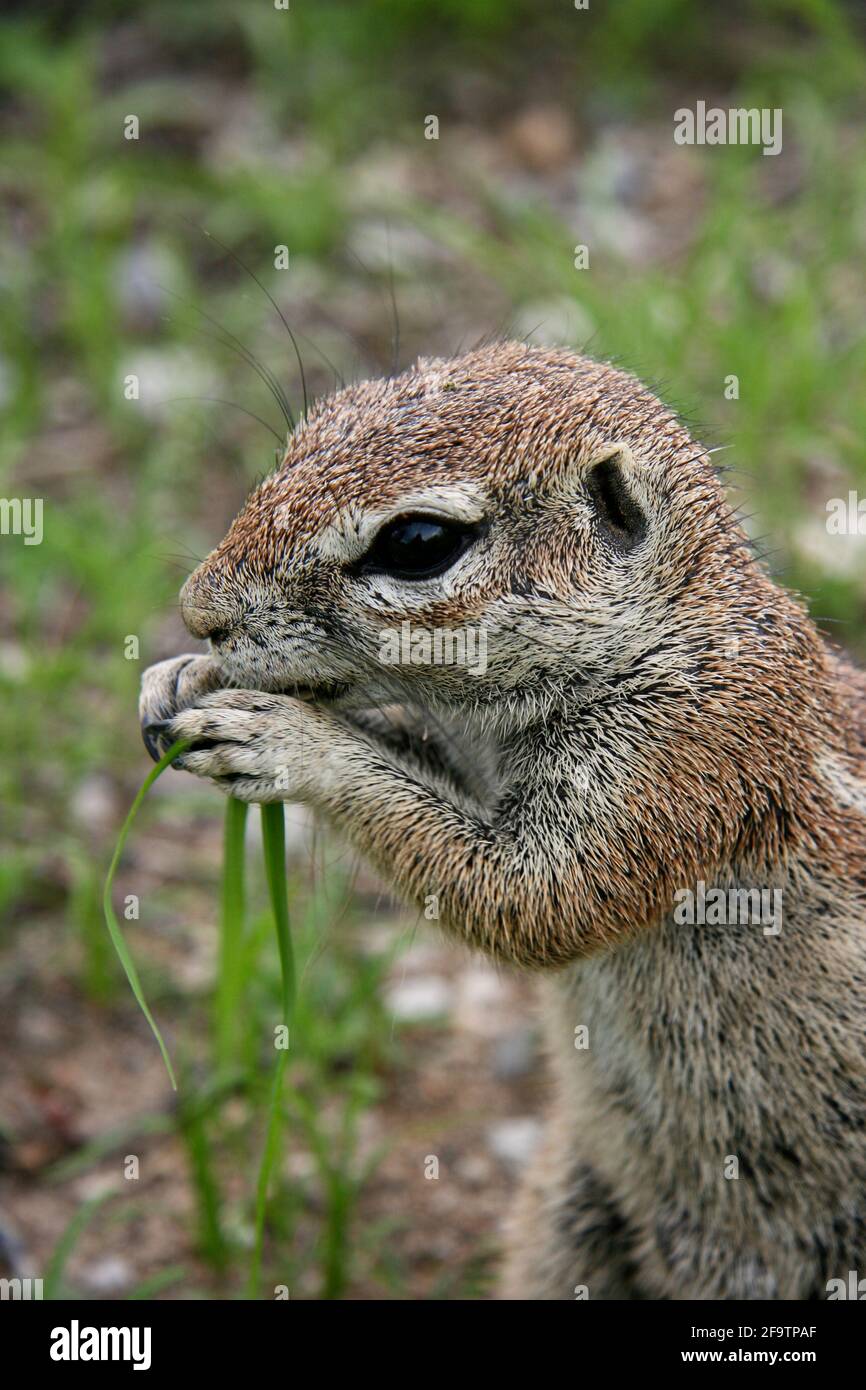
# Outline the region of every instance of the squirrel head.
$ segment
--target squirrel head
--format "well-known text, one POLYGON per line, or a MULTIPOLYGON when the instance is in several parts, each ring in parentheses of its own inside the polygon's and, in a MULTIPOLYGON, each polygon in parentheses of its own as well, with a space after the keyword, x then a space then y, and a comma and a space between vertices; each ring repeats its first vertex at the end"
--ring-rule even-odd
POLYGON ((279 468, 253 492, 224 539, 187 581, 181 595, 182 613, 192 635, 207 639, 236 684, 362 702, 384 698, 511 717, 574 686, 625 675, 649 653, 664 651, 666 661, 689 663, 688 596, 702 589, 723 608, 732 555, 746 566, 749 556, 708 458, 673 414, 631 375, 564 350, 539 349, 507 341, 449 360, 423 359, 397 377, 354 385, 317 404, 291 437, 279 468))

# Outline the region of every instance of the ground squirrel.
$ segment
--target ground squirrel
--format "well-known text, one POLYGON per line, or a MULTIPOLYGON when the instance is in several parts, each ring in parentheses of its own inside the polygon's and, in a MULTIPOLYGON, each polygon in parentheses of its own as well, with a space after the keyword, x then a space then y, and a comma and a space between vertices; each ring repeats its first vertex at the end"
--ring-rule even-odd
POLYGON ((152 751, 181 736, 194 740, 182 766, 249 801, 307 801, 372 861, 401 894, 488 956, 537 971, 556 1090, 546 1133, 511 1220, 503 1292, 507 1298, 825 1299, 831 1281, 866 1272, 866 678, 823 642, 799 601, 773 583, 757 562, 707 455, 675 416, 631 375, 568 352, 503 343, 448 360, 422 360, 399 376, 353 386, 316 405, 291 438, 278 470, 256 489, 225 537, 182 588, 184 621, 213 653, 160 663, 145 673, 140 716, 152 751), (725 905, 773 900, 772 918, 725 914, 725 905), (429 634, 445 634, 453 649, 438 658, 429 634))

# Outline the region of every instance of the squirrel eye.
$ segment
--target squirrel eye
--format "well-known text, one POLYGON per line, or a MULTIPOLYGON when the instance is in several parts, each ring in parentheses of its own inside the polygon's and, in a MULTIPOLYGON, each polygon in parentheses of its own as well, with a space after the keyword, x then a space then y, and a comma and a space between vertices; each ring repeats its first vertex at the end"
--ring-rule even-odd
POLYGON ((444 572, 464 553, 477 535, 477 528, 465 524, 421 516, 406 516, 391 522, 379 532, 370 548, 357 567, 357 571, 363 573, 375 572, 409 580, 434 577, 444 572))

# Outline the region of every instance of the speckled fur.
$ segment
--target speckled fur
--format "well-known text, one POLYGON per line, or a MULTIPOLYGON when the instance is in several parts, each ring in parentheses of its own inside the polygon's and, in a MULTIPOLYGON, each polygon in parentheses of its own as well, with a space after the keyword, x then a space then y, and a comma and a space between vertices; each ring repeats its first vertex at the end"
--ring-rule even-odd
POLYGON ((144 676, 142 719, 199 741, 183 765, 250 800, 304 799, 318 809, 414 903, 436 897, 442 925, 495 958, 541 972, 542 1013, 557 1086, 546 1137, 513 1214, 503 1289, 505 1297, 571 1299, 585 1286, 590 1298, 825 1298, 827 1279, 866 1269, 866 679, 823 643, 799 601, 772 583, 754 559, 707 456, 673 415, 631 376, 569 353, 505 343, 449 361, 422 361, 398 378, 355 386, 318 405, 291 439, 282 465, 251 497, 227 536, 185 585, 182 610, 193 634, 212 637, 212 656, 161 663, 144 676), (411 584, 354 575, 351 566, 380 522, 419 506, 484 518, 484 535, 443 578, 411 584), (454 667, 381 667, 379 632, 406 619, 426 627, 484 625, 489 663, 482 676, 454 667), (698 883, 781 889, 785 921, 778 937, 756 926, 676 926, 671 916, 675 892, 698 883), (610 455, 648 523, 641 543, 623 550, 599 521, 586 480, 597 462, 610 455), (574 1048, 578 1026, 588 1028, 588 1048, 574 1048))

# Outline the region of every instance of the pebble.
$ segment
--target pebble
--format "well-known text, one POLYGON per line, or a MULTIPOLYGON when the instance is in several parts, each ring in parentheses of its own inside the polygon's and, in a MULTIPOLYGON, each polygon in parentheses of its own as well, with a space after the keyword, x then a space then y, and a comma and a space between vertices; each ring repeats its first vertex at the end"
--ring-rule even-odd
POLYGON ((130 406, 148 419, 158 421, 166 418, 179 397, 219 395, 219 388, 215 387, 213 373, 201 357, 183 348, 173 348, 165 350, 144 349, 125 358, 118 372, 118 385, 121 392, 126 390, 128 377, 138 378, 138 397, 129 399, 130 406))
POLYGON ((541 1132, 540 1122, 533 1117, 513 1117, 499 1122, 488 1129, 487 1139, 490 1150, 497 1159, 515 1175, 525 1168, 537 1145, 541 1132))
POLYGON ((151 241, 135 243, 120 254, 114 266, 115 295, 125 322, 135 327, 158 325, 175 304, 167 290, 177 291, 181 283, 181 276, 176 256, 165 247, 151 241))
POLYGON ((505 1031, 513 1011, 513 990, 507 980, 489 965, 479 962, 462 971, 457 982, 457 1002, 455 1014, 455 1023, 458 1028, 482 1037, 496 1037, 505 1031))
POLYGON ((521 307, 514 321, 513 336, 517 339, 527 338, 533 346, 575 346, 579 348, 592 337, 596 329, 596 324, 588 310, 574 298, 562 297, 540 301, 533 301, 521 307))
POLYGON ((503 1081, 513 1081, 528 1075, 533 1071, 536 1061, 535 1031, 530 1027, 524 1026, 513 1030, 501 1036, 494 1045, 493 1058, 493 1071, 496 1078, 503 1081))
POLYGON ((534 106, 524 110, 514 119, 508 132, 508 141, 515 154, 529 169, 538 174, 552 174, 568 163, 574 152, 574 136, 571 122, 564 109, 554 106, 534 106))
POLYGON ((450 984, 441 977, 425 976, 405 980, 389 989, 386 994, 386 1006, 399 1022, 418 1022, 436 1019, 450 1012, 453 994, 450 984))
POLYGON ((491 1162, 487 1157, 481 1154, 470 1154, 458 1160, 456 1167, 456 1174, 459 1180, 467 1186, 478 1188, 487 1186, 492 1178, 491 1162))
POLYGON ((74 790, 71 801, 71 809, 74 821, 93 830, 106 830, 116 823, 117 809, 113 782, 103 774, 95 773, 86 776, 74 790))
MULTIPOLYGON (((853 534, 831 534, 827 529, 827 512, 820 517, 807 520, 797 526, 793 538, 793 546, 799 558, 828 576, 861 581, 860 587, 866 592, 866 586, 863 582, 863 536, 853 534)), ((847 501, 847 490, 840 493, 843 500, 847 501)))
POLYGON ((128 1261, 118 1256, 107 1256, 81 1269, 80 1281, 91 1292, 105 1294, 116 1293, 130 1286, 133 1280, 133 1270, 128 1261))

